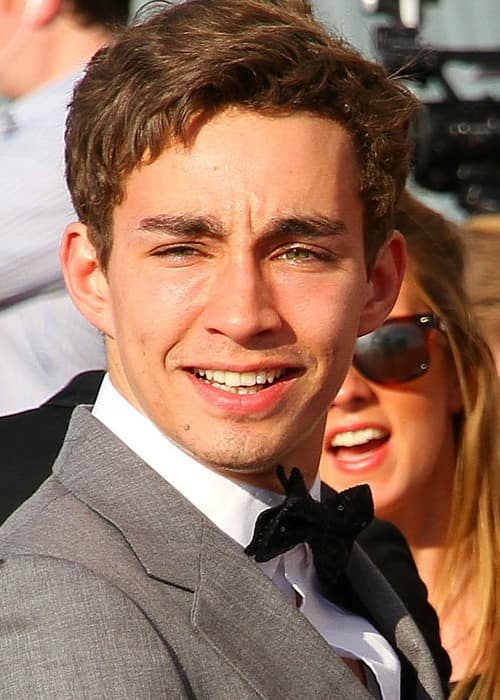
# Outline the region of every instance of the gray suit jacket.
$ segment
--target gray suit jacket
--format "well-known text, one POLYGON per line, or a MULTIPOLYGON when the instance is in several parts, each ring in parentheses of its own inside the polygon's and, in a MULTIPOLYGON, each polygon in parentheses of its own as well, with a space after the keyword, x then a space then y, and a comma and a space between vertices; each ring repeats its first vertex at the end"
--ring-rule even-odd
MULTIPOLYGON (((305 618, 289 602, 234 541, 220 531, 103 426, 82 406, 76 410, 52 477, 0 528, 0 698, 140 700, 170 698, 299 700, 332 698, 368 700, 371 696, 305 618)), ((403 690, 402 700, 443 697, 437 673, 423 638, 395 593, 359 547, 351 557, 349 578, 379 627, 419 676, 414 688, 403 690)))

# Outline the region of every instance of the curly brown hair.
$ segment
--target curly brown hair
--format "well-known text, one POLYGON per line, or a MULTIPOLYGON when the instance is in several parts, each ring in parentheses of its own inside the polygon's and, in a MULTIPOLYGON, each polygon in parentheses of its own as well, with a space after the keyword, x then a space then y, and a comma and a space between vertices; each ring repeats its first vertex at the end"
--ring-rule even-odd
POLYGON ((383 68, 367 60, 341 38, 331 34, 314 19, 308 0, 192 0, 172 6, 163 6, 140 23, 125 28, 113 42, 95 55, 74 93, 67 122, 66 143, 67 181, 78 216, 88 227, 101 264, 105 269, 111 248, 113 208, 122 200, 127 176, 141 163, 154 161, 174 139, 187 143, 194 116, 206 119, 232 105, 276 117, 303 111, 329 118, 343 125, 350 135, 357 153, 365 221, 365 253, 368 268, 392 225, 393 208, 406 179, 410 154, 408 126, 418 103, 410 91, 386 74, 383 68))

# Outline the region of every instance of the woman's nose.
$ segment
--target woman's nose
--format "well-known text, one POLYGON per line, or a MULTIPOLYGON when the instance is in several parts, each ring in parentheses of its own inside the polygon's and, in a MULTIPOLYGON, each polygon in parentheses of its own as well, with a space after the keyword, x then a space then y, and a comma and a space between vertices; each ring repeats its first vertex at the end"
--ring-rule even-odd
POLYGON ((332 403, 333 406, 347 410, 355 410, 371 402, 375 399, 375 395, 369 382, 351 365, 349 369, 342 385, 332 403))

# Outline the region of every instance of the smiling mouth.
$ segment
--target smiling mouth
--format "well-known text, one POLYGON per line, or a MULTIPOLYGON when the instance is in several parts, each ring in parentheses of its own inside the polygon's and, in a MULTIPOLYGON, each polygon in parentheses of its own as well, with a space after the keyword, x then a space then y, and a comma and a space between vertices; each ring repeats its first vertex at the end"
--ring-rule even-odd
POLYGON ((331 441, 330 446, 336 455, 347 452, 363 452, 375 449, 387 441, 389 437, 389 433, 377 428, 365 428, 363 429, 348 431, 336 434, 331 441))
POLYGON ((255 394, 293 375, 293 371, 288 369, 280 368, 258 371, 246 371, 242 372, 194 368, 192 371, 195 376, 215 388, 231 393, 241 395, 246 395, 255 394))

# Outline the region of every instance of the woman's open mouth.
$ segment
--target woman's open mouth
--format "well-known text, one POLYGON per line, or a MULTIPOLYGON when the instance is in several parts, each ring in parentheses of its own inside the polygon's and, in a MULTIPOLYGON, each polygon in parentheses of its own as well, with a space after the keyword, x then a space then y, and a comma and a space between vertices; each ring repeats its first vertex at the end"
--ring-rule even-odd
POLYGON ((332 437, 328 446, 328 450, 334 459, 336 467, 349 471, 373 468, 379 464, 382 457, 385 453, 390 436, 389 431, 376 427, 367 427, 339 432, 332 437))

